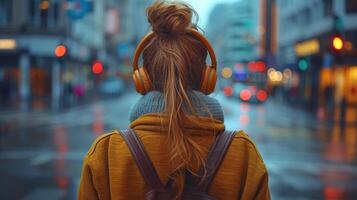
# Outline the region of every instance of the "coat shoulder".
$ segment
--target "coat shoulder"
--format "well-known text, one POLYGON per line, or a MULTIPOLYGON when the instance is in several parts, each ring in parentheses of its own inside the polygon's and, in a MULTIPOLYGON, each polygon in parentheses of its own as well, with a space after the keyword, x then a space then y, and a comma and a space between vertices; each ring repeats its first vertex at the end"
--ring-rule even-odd
POLYGON ((249 135, 242 130, 238 130, 240 131, 236 131, 236 133, 232 142, 232 146, 239 147, 237 148, 242 149, 251 155, 253 155, 257 157, 262 163, 264 166, 264 162, 262 157, 256 145, 253 140, 249 137, 249 135))
POLYGON ((92 145, 87 153, 87 157, 92 157, 96 152, 100 151, 107 150, 109 146, 111 140, 115 139, 116 140, 123 140, 118 130, 113 130, 113 131, 106 133, 96 138, 92 145))

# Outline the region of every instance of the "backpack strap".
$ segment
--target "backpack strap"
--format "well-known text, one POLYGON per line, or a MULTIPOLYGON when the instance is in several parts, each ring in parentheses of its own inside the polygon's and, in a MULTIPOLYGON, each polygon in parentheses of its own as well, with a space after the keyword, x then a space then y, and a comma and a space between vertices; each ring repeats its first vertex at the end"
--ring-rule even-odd
MULTIPOLYGON (((195 178, 195 183, 198 184, 197 187, 198 190, 207 193, 209 189, 211 183, 216 174, 219 167, 222 162, 227 151, 236 133, 235 131, 224 131, 224 132, 219 135, 218 135, 207 156, 206 159, 205 166, 206 164, 207 175, 203 180, 199 180, 200 177, 193 177, 194 180, 195 178)), ((198 174, 202 176, 204 175, 204 170, 205 169, 201 168, 198 174)))
POLYGON ((128 129, 126 130, 122 130, 119 132, 122 136, 127 144, 136 163, 144 179, 146 184, 148 185, 150 189, 162 189, 163 185, 155 169, 153 164, 145 150, 144 146, 133 129, 128 129))

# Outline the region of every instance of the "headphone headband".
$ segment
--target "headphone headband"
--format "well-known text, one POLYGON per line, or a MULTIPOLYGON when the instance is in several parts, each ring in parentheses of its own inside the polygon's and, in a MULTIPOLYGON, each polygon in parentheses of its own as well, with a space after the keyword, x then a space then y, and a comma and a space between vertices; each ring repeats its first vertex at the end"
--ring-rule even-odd
MULTIPOLYGON (((189 30, 189 34, 190 33, 194 36, 200 41, 204 44, 207 49, 211 59, 211 67, 216 70, 217 64, 216 57, 212 47, 209 42, 201 33, 196 30, 192 28, 190 29, 189 30)), ((137 47, 135 51, 133 62, 133 69, 136 70, 139 68, 138 65, 139 58, 143 50, 154 36, 155 36, 155 33, 151 31, 141 40, 137 47)))

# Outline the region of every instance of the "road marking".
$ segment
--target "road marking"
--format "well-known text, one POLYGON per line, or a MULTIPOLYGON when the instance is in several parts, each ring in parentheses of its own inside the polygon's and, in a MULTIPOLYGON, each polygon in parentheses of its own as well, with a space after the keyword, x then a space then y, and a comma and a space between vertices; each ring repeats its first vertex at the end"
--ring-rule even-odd
POLYGON ((48 154, 44 154, 37 156, 30 161, 31 165, 36 166, 43 164, 51 160, 53 156, 52 156, 48 154))

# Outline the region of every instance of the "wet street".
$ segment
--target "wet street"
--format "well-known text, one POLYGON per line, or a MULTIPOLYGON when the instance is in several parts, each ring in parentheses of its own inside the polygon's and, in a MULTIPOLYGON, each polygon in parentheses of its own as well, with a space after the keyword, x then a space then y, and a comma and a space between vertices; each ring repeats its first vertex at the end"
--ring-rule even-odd
MULTIPOLYGON (((272 100, 260 105, 242 103, 237 99, 227 98, 220 94, 214 95, 221 102, 225 115, 225 121, 227 129, 244 129, 256 143, 266 163, 270 177, 270 186, 272 199, 324 199, 328 200, 357 198, 357 125, 353 126, 341 127, 337 124, 318 122, 312 114, 272 100)), ((61 199, 75 199, 80 176, 82 159, 95 137, 114 129, 123 129, 129 124, 128 115, 130 108, 139 97, 136 93, 129 93, 117 98, 104 100, 58 112, 25 112, 12 111, 0 112, 0 200, 15 199, 33 200, 42 199, 54 200, 61 199)))

